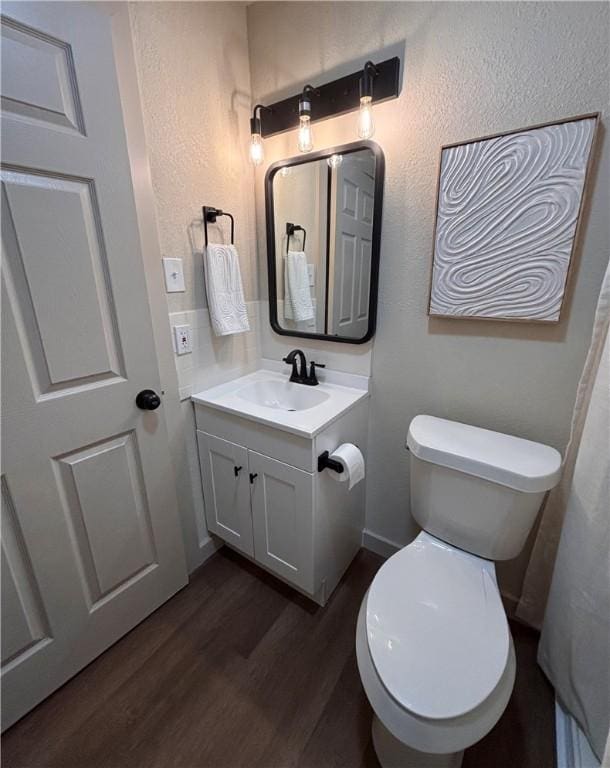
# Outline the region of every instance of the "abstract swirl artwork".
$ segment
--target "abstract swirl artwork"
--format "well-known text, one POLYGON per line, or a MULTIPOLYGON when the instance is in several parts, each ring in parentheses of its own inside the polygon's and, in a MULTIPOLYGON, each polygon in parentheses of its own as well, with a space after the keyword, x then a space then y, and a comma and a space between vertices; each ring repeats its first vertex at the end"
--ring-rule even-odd
POLYGON ((595 132, 599 116, 595 114, 443 147, 441 152, 429 311, 429 315, 461 318, 552 322, 559 320, 574 244, 595 132))

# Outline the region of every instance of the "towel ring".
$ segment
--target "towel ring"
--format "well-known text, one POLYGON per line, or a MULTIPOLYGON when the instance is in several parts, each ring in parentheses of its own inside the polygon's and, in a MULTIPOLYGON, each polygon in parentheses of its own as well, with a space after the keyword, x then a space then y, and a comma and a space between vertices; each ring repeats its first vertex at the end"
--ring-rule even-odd
POLYGON ((202 210, 204 227, 205 241, 206 248, 208 244, 208 223, 217 223, 217 217, 226 216, 230 218, 231 224, 231 244, 234 245, 234 217, 229 213, 217 208, 209 206, 203 206, 202 210))
POLYGON ((299 225, 291 223, 287 223, 286 226, 287 243, 286 252, 288 254, 291 236, 294 236, 296 231, 301 231, 303 234, 302 250, 305 251, 306 236, 306 232, 305 228, 299 225))

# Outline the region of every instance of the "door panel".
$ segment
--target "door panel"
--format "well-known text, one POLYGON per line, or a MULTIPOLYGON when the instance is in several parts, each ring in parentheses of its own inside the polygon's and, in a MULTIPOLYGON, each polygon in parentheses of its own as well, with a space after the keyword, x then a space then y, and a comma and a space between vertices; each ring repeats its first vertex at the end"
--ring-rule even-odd
POLYGON ((34 649, 37 644, 49 638, 49 629, 39 590, 25 546, 6 481, 3 476, 1 483, 2 523, 1 561, 2 641, 1 663, 3 667, 17 662, 22 654, 34 649))
POLYGON ((7 248, 7 268, 13 289, 13 300, 22 325, 22 333, 33 363, 34 385, 41 397, 62 388, 77 386, 94 380, 124 375, 112 296, 108 279, 108 265, 96 224, 99 216, 92 182, 10 171, 3 167, 1 174, 4 196, 3 215, 6 219, 5 227, 12 246, 7 248), (37 214, 36 228, 31 226, 32 210, 37 214))
POLYGON ((123 586, 128 579, 141 575, 143 570, 156 563, 149 509, 144 486, 140 456, 135 432, 131 432, 55 459, 57 479, 64 508, 72 529, 75 546, 84 575, 91 609, 100 599, 123 586))
POLYGON ((248 452, 246 448, 198 430, 197 434, 205 500, 207 525, 209 530, 215 533, 236 548, 251 556, 254 554, 248 473, 248 452))
POLYGON ((344 232, 341 234, 340 247, 340 257, 338 261, 338 277, 340 281, 340 295, 339 310, 337 321, 339 328, 350 326, 353 322, 356 258, 357 240, 355 236, 349 233, 344 232))
POLYGON ((144 388, 161 389, 146 289, 108 11, 96 4, 60 3, 3 3, 2 48, 2 478, 3 659, 2 664, 3 727, 8 726, 124 634, 187 582, 166 427, 161 411, 141 412, 135 405, 136 394, 144 388))
POLYGON ((313 592, 313 475, 249 450, 248 455, 250 473, 257 475, 251 486, 252 512, 254 536, 254 549, 256 560, 297 586, 313 592))
POLYGON ((7 18, 2 27, 1 59, 3 72, 2 109, 16 116, 74 130, 84 134, 84 123, 76 83, 76 75, 70 45, 16 20, 7 18))

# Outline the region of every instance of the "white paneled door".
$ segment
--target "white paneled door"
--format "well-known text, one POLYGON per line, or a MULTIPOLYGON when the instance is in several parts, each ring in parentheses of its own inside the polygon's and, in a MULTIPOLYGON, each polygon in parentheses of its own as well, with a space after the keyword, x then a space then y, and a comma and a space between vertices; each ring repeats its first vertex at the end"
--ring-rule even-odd
POLYGON ((331 255, 329 295, 330 334, 351 338, 362 338, 368 331, 374 197, 375 158, 367 153, 353 153, 345 156, 343 162, 335 172, 334 182, 336 211, 334 215, 334 233, 331 232, 331 255))
POLYGON ((130 168, 117 83, 109 16, 92 3, 3 3, 2 48, 2 566, 2 727, 10 725, 187 583, 165 423, 161 410, 143 410, 135 406, 136 395, 145 388, 159 392, 160 382, 138 234, 130 168))

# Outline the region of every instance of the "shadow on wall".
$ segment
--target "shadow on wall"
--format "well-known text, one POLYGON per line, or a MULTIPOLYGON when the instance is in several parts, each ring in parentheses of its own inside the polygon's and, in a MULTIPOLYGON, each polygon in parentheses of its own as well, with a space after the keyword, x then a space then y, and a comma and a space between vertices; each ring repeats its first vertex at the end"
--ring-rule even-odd
POLYGON ((263 95, 259 100, 265 103, 276 102, 295 95, 305 84, 310 82, 315 85, 329 82, 341 78, 361 69, 367 59, 377 63, 397 56, 401 61, 399 77, 399 92, 403 90, 406 53, 406 40, 401 41, 375 50, 368 48, 359 58, 344 62, 337 66, 327 69, 324 64, 324 56, 322 50, 319 63, 319 68, 306 74, 290 72, 283 73, 281 79, 289 81, 290 85, 275 89, 263 95))
MULTIPOLYGON (((605 128, 601 119, 598 124, 598 131, 594 146, 589 178, 584 194, 581 214, 565 292, 563 305, 559 322, 551 323, 470 320, 462 318, 448 318, 428 317, 428 333, 435 335, 445 335, 479 337, 491 337, 551 342, 565 342, 570 317, 573 293, 581 261, 585 235, 587 231, 594 191, 596 187, 602 150, 605 136, 605 128)), ((432 264, 432 251, 429 259, 432 264)))

